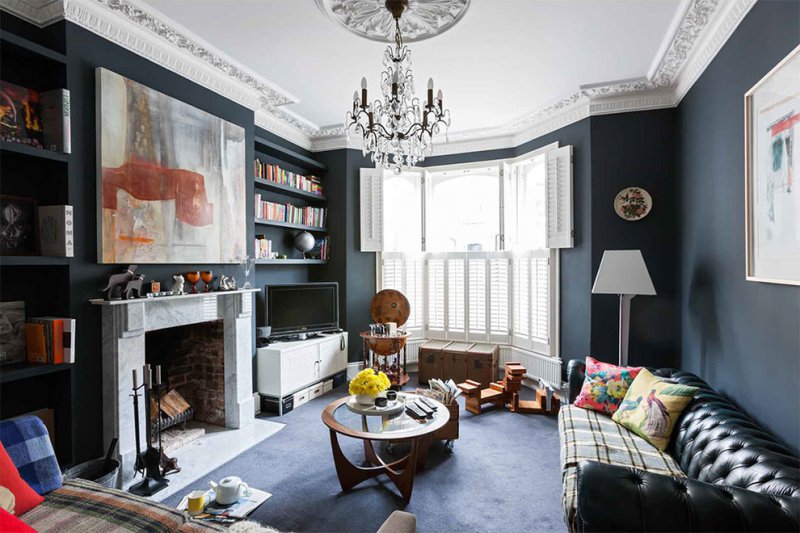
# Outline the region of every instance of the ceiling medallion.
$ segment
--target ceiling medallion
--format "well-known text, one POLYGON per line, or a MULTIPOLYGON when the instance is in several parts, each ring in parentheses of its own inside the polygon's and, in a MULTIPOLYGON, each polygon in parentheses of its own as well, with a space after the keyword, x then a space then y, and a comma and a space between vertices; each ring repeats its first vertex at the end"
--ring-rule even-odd
MULTIPOLYGON (((325 14, 353 33, 366 38, 382 42, 394 42, 395 20, 392 14, 386 9, 382 0, 316 0, 319 7, 325 14)), ((465 14, 470 4, 470 0, 409 0, 400 25, 405 42, 421 41, 440 34, 454 26, 465 14)))
POLYGON ((360 95, 357 90, 353 96, 352 109, 346 114, 345 125, 348 132, 352 130, 363 136, 362 154, 370 152, 372 161, 380 167, 393 167, 398 174, 403 166, 414 166, 432 152, 434 135, 450 126, 450 112, 443 108, 443 95, 441 90, 434 96, 434 83, 432 78, 428 80, 426 100, 424 104, 415 95, 413 75, 411 69, 411 52, 403 43, 400 20, 410 0, 386 0, 385 7, 395 21, 394 45, 389 45, 383 55, 384 70, 381 74, 381 98, 370 103, 366 78, 362 78, 360 95))

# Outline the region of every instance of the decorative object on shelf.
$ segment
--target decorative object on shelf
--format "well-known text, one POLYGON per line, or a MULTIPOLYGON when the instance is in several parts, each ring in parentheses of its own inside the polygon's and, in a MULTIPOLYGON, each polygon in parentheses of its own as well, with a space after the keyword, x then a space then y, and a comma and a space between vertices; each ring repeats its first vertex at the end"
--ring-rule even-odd
POLYGON ((306 257, 306 253, 313 249, 315 244, 315 240, 314 236, 310 233, 306 231, 303 231, 295 235, 294 240, 294 245, 296 249, 302 253, 304 260, 306 257))
POLYGON ((127 285, 127 283, 133 279, 138 265, 129 265, 125 271, 126 272, 111 275, 105 288, 101 289, 101 292, 106 292, 104 299, 107 301, 114 299, 120 298, 123 287, 127 285))
POLYGON ((172 294, 180 295, 184 293, 184 286, 185 282, 184 277, 180 274, 173 276, 173 284, 171 288, 172 294))
POLYGON ((25 317, 25 301, 9 301, 7 302, 0 302, 0 365, 26 362, 25 317))
POLYGON ((46 149, 63 153, 71 153, 70 112, 71 107, 70 96, 70 91, 66 89, 55 89, 41 93, 41 114, 43 134, 43 144, 46 149))
MULTIPOLYGON (((245 255, 240 258, 240 266, 243 272, 245 281, 242 288, 245 289, 249 289, 253 287, 249 280, 250 276, 255 264, 255 259, 250 257, 249 255, 245 255)), ((234 282, 234 290, 235 288, 235 280, 234 282)))
POLYGON ((23 144, 35 147, 42 148, 42 132, 40 96, 38 91, 0 80, 0 140, 23 144))
POLYGON ((366 77, 362 78, 360 97, 357 91, 353 96, 352 109, 346 114, 345 125, 348 133, 351 129, 363 136, 363 156, 370 152, 372 161, 384 168, 393 167, 397 174, 403 166, 414 166, 432 152, 434 135, 450 126, 450 112, 443 108, 442 90, 438 91, 435 100, 433 78, 429 79, 427 87, 427 99, 424 105, 416 98, 411 67, 410 51, 404 46, 401 31, 401 17, 409 6, 409 0, 386 0, 385 6, 394 20, 394 46, 389 45, 384 53, 383 64, 386 69, 381 75, 381 85, 382 99, 369 103, 366 77))
POLYGON ((614 203, 614 207, 615 211, 619 217, 627 221, 638 221, 648 215, 652 208, 652 199, 650 194, 644 189, 640 187, 628 187, 619 192, 615 198, 614 203))
POLYGON ((156 281, 151 281, 150 286, 150 293, 153 294, 157 294, 161 292, 161 286, 160 282, 156 281))
MULTIPOLYGON (((337 22, 350 32, 365 38, 382 42, 391 42, 395 31, 395 23, 393 15, 385 9, 382 2, 371 0, 316 0, 318 7, 330 18, 337 22)), ((407 42, 417 42, 436 36, 452 28, 464 15, 470 5, 470 0, 418 0, 405 2, 406 10, 401 21, 401 26, 407 42)))
POLYGON ((800 285, 800 185, 798 181, 797 163, 800 158, 800 46, 798 46, 745 94, 746 247, 746 280, 793 285, 800 285))
POLYGON ((98 155, 100 171, 98 177, 100 224, 98 231, 98 255, 100 263, 115 263, 133 261, 140 263, 235 263, 246 249, 246 136, 243 128, 103 68, 97 68, 98 155), (126 130, 137 135, 125 135, 126 130))
POLYGON ((592 294, 619 294, 619 366, 628 366, 628 348, 630 312, 630 300, 637 295, 657 295, 640 250, 606 250, 603 255, 592 290, 592 294))
POLYGON ((376 371, 371 368, 367 368, 358 373, 351 381, 348 389, 350 394, 355 396, 356 401, 360 404, 365 405, 374 406, 374 399, 382 392, 390 388, 391 385, 388 378, 384 372, 376 371))
POLYGON ((142 274, 136 274, 132 279, 128 281, 124 290, 122 293, 122 299, 128 299, 139 298, 143 296, 144 292, 142 288, 145 276, 142 274))
POLYGON ((0 255, 39 255, 39 240, 37 234, 37 203, 35 199, 31 198, 4 195, 0 195, 0 255))
POLYGON ((56 206, 39 206, 38 211, 38 217, 40 242, 41 255, 61 257, 74 257, 73 205, 58 205, 56 206))
POLYGON ((191 294, 197 294, 196 284, 200 281, 200 271, 191 271, 186 273, 186 281, 188 281, 191 286, 191 294))
MULTIPOLYGON (((237 290, 236 282, 234 277, 230 277, 225 275, 221 275, 219 281, 218 285, 220 291, 226 291, 237 290)), ((247 288, 246 286, 242 288, 247 288)))
POLYGON ((370 314, 373 320, 377 323, 386 324, 391 322, 395 323, 396 327, 400 327, 404 325, 410 315, 410 303, 402 292, 392 289, 384 289, 376 294, 371 301, 370 314))
POLYGON ((214 279, 212 271, 201 271, 201 278, 205 285, 204 292, 210 292, 210 287, 213 280, 214 279))

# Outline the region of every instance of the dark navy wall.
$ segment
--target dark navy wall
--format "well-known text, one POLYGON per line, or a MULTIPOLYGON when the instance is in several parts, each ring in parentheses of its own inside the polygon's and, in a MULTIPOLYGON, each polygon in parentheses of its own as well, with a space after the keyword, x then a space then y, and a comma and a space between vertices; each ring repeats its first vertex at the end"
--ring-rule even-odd
POLYGON ((744 138, 743 95, 800 42, 800 1, 786 0, 757 3, 690 91, 679 106, 678 167, 682 250, 681 273, 682 367, 704 377, 762 424, 779 435, 793 450, 798 450, 800 437, 800 287, 745 281, 744 138))
MULTIPOLYGON (((674 109, 597 116, 591 118, 591 220, 592 234, 591 267, 592 279, 597 272, 604 250, 641 249, 658 296, 637 296, 631 302, 629 362, 634 365, 673 367, 679 364, 679 336, 677 302, 678 261, 676 191, 674 165, 674 109), (633 222, 624 221, 614 212, 613 201, 620 190, 636 185, 647 190, 653 198, 653 209, 644 219, 633 222)), ((591 300, 591 353, 609 362, 617 362, 619 297, 613 295, 592 295, 591 300)))

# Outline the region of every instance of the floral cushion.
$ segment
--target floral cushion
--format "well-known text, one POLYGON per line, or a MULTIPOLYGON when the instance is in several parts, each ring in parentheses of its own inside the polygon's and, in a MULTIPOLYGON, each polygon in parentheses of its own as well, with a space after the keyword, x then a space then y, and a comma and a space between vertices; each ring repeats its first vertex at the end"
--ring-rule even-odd
POLYGON ((623 401, 611 419, 645 439, 661 451, 665 450, 669 442, 672 430, 677 419, 691 400, 700 389, 696 387, 681 385, 671 381, 663 380, 643 369, 632 383, 623 401))
POLYGON ((611 415, 617 410, 627 392, 630 385, 642 369, 641 367, 622 367, 598 361, 587 355, 585 363, 585 380, 579 395, 574 402, 576 406, 611 415))

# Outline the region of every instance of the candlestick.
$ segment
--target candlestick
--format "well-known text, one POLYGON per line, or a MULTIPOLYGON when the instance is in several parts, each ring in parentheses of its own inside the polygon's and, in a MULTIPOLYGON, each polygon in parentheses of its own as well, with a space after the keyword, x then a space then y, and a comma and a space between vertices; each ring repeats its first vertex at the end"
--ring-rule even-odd
POLYGON ((133 387, 134 389, 138 388, 137 379, 137 371, 134 367, 134 369, 132 369, 132 375, 133 387))
POLYGON ((149 364, 144 365, 143 374, 143 378, 146 388, 150 388, 152 385, 152 372, 151 368, 149 364))
POLYGON ((161 380, 161 365, 157 365, 156 368, 156 385, 161 385, 162 381, 161 380))

